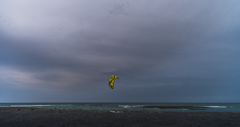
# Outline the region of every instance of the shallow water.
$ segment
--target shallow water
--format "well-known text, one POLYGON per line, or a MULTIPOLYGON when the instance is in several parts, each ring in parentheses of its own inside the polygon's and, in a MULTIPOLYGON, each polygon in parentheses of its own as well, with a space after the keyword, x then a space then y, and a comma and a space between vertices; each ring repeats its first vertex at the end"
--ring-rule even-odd
POLYGON ((33 107, 38 108, 55 109, 76 110, 125 110, 149 110, 168 111, 204 111, 225 112, 240 112, 240 103, 0 103, 0 107, 33 107), (149 108, 142 108, 145 106, 186 106, 203 107, 207 107, 205 108, 192 110, 186 109, 169 109, 149 108))

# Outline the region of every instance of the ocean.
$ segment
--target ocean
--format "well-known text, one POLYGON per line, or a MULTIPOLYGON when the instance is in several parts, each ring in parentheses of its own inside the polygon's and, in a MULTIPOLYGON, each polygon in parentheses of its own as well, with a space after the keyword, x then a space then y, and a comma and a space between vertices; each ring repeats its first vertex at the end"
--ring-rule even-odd
POLYGON ((181 111, 179 112, 186 111, 190 112, 199 111, 222 112, 240 112, 240 103, 0 103, 0 107, 24 107, 43 108, 50 109, 79 110, 147 110, 168 111, 181 111), (158 108, 160 107, 165 107, 163 108, 158 108))

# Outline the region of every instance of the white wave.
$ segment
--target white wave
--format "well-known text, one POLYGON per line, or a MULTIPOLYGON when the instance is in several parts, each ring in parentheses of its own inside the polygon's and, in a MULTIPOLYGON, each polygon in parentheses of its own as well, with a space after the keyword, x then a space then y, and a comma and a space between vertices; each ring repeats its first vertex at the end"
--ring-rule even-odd
POLYGON ((118 111, 110 110, 111 113, 123 113, 123 111, 118 111))
POLYGON ((118 105, 119 107, 126 108, 131 108, 133 106, 127 105, 118 105))
POLYGON ((143 107, 143 105, 133 105, 133 107, 143 107))
POLYGON ((226 108, 226 106, 201 106, 203 107, 216 108, 226 108))
POLYGON ((133 108, 142 107, 144 105, 118 105, 119 107, 126 108, 133 108))

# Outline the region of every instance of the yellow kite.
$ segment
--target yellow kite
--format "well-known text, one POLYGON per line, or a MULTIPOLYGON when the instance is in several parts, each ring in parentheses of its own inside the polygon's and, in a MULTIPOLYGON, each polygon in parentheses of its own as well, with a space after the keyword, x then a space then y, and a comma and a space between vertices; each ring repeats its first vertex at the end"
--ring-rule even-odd
POLYGON ((109 85, 113 90, 114 86, 114 82, 116 78, 119 79, 117 76, 113 75, 112 75, 109 80, 109 85))

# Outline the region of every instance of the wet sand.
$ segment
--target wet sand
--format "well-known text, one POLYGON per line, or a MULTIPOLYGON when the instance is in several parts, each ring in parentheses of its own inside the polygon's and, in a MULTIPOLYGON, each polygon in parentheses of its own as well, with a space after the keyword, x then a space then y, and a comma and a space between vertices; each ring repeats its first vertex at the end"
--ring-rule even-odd
POLYGON ((155 111, 144 110, 134 111, 123 110, 119 111, 112 111, 104 110, 106 111, 94 110, 89 111, 83 110, 70 110, 48 109, 29 108, 11 107, 0 107, 0 126, 3 127, 86 127, 91 127, 89 126, 98 127, 240 127, 240 113, 216 112, 207 112, 203 111, 197 112, 177 112, 155 111))

